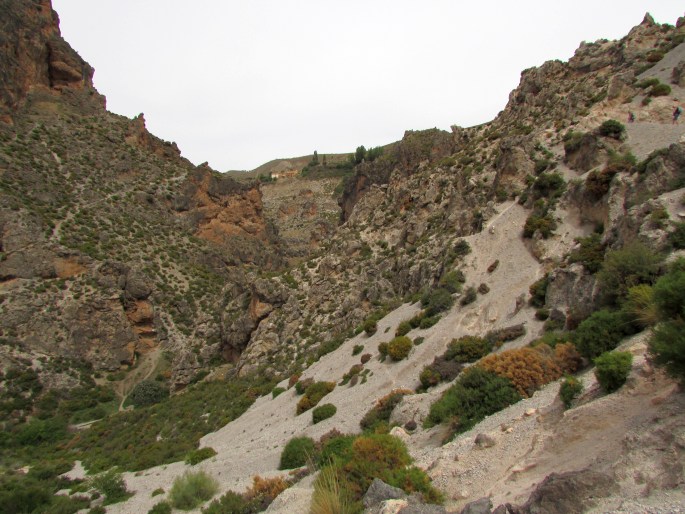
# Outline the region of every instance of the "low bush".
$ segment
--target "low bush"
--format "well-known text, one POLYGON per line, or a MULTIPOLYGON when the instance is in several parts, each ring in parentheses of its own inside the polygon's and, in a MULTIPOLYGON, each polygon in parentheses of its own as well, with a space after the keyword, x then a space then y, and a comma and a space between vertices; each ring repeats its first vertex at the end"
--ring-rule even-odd
POLYGON ((481 359, 478 365, 484 369, 509 380, 517 390, 518 394, 525 398, 529 397, 538 389, 544 385, 559 378, 563 374, 551 355, 546 355, 544 349, 551 350, 547 346, 541 345, 534 348, 529 347, 507 350, 495 354, 491 354, 481 359))
POLYGON ((625 336, 633 332, 630 320, 625 312, 619 311, 600 310, 595 312, 578 326, 573 335, 572 340, 581 355, 588 359, 592 359, 603 353, 614 349, 625 336))
POLYGON ((251 514, 259 512, 257 505, 253 502, 249 502, 240 494, 229 490, 222 496, 215 500, 202 510, 202 514, 251 514))
POLYGON ((169 392, 168 389, 156 381, 146 380, 136 385, 129 396, 129 399, 132 404, 137 407, 141 407, 156 404, 169 396, 169 392))
POLYGON ((172 508, 170 504, 166 501, 162 501, 154 505, 148 512, 148 514, 172 514, 172 508))
POLYGON ((388 355, 395 361, 399 361, 407 358, 410 352, 413 345, 412 340, 405 336, 398 336, 391 340, 388 344, 388 355))
POLYGON ((463 295, 460 300, 460 305, 463 306, 473 303, 477 298, 477 291, 475 287, 469 286, 465 290, 463 295))
POLYGON ((279 470, 293 469, 301 467, 307 464, 308 459, 315 460, 316 452, 314 440, 308 437, 298 437, 290 439, 282 451, 280 459, 279 470))
POLYGON ((388 395, 379 399, 371 410, 368 411, 360 421, 360 425, 363 430, 374 430, 376 426, 383 423, 387 424, 394 409, 401 401, 404 395, 413 393, 405 389, 392 390, 388 395))
POLYGON ((363 345, 355 345, 353 348, 352 355, 355 356, 359 354, 363 351, 364 347, 363 345))
POLYGON ((486 339, 474 336, 463 336, 457 339, 453 339, 450 343, 444 355, 444 359, 458 363, 467 363, 474 362, 491 352, 493 347, 492 343, 486 339))
POLYGON ((665 366, 668 373, 685 382, 685 259, 681 258, 673 263, 669 271, 656 282, 653 289, 653 301, 659 317, 662 322, 657 325, 649 341, 649 348, 657 364, 665 366))
POLYGON ((362 372, 363 368, 363 364, 355 364, 344 374, 340 383, 338 384, 341 386, 346 385, 353 377, 358 375, 362 372))
POLYGON ((655 85, 651 88, 649 92, 649 96, 653 97, 666 96, 671 94, 671 88, 668 84, 660 83, 655 85))
POLYGON ((609 137, 619 140, 624 136, 626 130, 624 125, 616 120, 610 119, 605 121, 600 125, 598 129, 598 133, 602 136, 609 137))
POLYGON ((396 330, 395 335, 398 336, 403 336, 410 332, 412 329, 412 327, 409 321, 404 321, 400 322, 396 330))
POLYGON ((633 356, 628 352, 615 352, 607 352, 594 359, 595 366, 595 375, 602 388, 608 393, 618 390, 625 382, 631 369, 633 356))
POLYGON ((536 232, 539 232, 543 239, 548 239, 553 234, 557 227, 557 223, 549 212, 541 213, 534 213, 530 214, 524 225, 523 236, 525 238, 532 238, 536 232))
POLYGON ((363 354, 360 359, 361 364, 366 364, 371 358, 372 357, 371 354, 367 353, 365 354, 363 354))
POLYGON ((569 263, 580 263, 589 272, 593 274, 600 270, 604 259, 605 246, 601 243, 601 234, 594 233, 589 236, 576 239, 579 246, 570 252, 569 259, 569 263))
POLYGON ((486 370, 478 366, 472 366, 463 372, 453 386, 444 392, 440 399, 432 404, 424 425, 427 429, 439 423, 451 421, 451 427, 452 435, 466 431, 486 417, 520 400, 520 396, 510 381, 486 370))
POLYGON ((337 409, 335 405, 328 403, 314 408, 312 412, 312 416, 313 424, 316 424, 335 415, 337 409))
POLYGON ((295 389, 297 394, 300 395, 304 394, 308 387, 315 383, 314 382, 313 378, 307 378, 305 379, 299 380, 295 385, 295 389))
POLYGON ((535 307, 544 307, 546 300, 546 293, 549 282, 549 275, 547 274, 538 280, 529 287, 529 291, 531 295, 530 304, 535 307))
POLYGON ((449 360, 442 356, 435 357, 433 363, 424 367, 419 377, 422 385, 426 389, 439 383, 454 380, 463 369, 463 365, 453 360, 449 360))
POLYGON ((285 392, 286 389, 282 387, 275 387, 272 391, 272 398, 276 398, 277 397, 284 392, 285 392))
POLYGON ((629 288, 641 284, 653 284, 658 275, 664 257, 657 254, 640 242, 636 241, 626 245, 621 249, 607 252, 602 268, 598 274, 599 284, 606 301, 611 304, 620 303, 626 296, 629 288))
POLYGON ((454 299, 448 290, 442 287, 438 287, 425 294, 421 301, 422 305, 425 309, 426 316, 433 316, 442 312, 450 309, 454 303, 454 299))
POLYGON ((373 319, 367 319, 363 324, 363 328, 366 334, 370 336, 371 335, 375 334, 377 330, 377 320, 373 319))
POLYGON ((382 360, 383 362, 388 354, 388 342, 383 342, 379 343, 378 348, 378 349, 381 362, 382 360))
POLYGON ((436 324, 440 319, 440 315, 434 315, 436 316, 424 317, 420 320, 419 328, 424 330, 430 328, 436 324))
POLYGON ((557 343, 552 350, 554 351, 553 360, 563 373, 574 373, 583 367, 583 359, 573 343, 567 342, 563 343, 557 343))
POLYGON ((296 411, 298 415, 308 410, 317 405, 322 398, 331 392, 332 392, 336 384, 333 382, 326 382, 322 381, 320 382, 315 382, 308 387, 302 397, 298 402, 296 411))
POLYGON ((561 174, 554 172, 556 173, 541 173, 536 179, 533 185, 533 199, 543 198, 547 199, 556 198, 562 195, 566 188, 566 183, 561 174))
POLYGON ((113 468, 105 472, 95 476, 90 479, 90 486, 98 491, 104 498, 104 505, 108 505, 125 501, 134 494, 127 490, 126 484, 120 472, 113 468))
POLYGON ((174 508, 185 510, 191 510, 197 507, 202 503, 212 498, 218 492, 219 486, 218 482, 212 477, 204 471, 187 472, 175 479, 169 493, 169 501, 174 508))
POLYGON ((439 286, 445 289, 452 294, 460 292, 465 281, 464 273, 459 270, 454 270, 447 273, 442 276, 439 282, 439 286))
POLYGON ((567 376, 560 386, 559 395, 566 409, 570 408, 574 399, 578 397, 583 392, 583 385, 579 380, 572 376, 567 376))
POLYGON ((195 465, 202 461, 212 457, 216 455, 217 453, 213 448, 209 447, 199 448, 188 453, 186 457, 185 462, 190 465, 195 465))
POLYGON ((511 341, 523 336, 526 334, 526 329, 524 323, 514 325, 495 330, 490 331, 485 335, 485 339, 493 346, 498 346, 505 342, 511 341))
POLYGON ((668 240, 671 246, 676 250, 685 249, 685 222, 676 222, 673 224, 674 230, 668 234, 668 240))

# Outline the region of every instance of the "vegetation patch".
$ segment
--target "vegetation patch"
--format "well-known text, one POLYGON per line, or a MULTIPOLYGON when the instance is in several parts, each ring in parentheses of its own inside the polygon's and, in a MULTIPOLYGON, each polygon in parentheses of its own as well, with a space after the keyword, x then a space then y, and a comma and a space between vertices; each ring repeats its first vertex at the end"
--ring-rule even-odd
POLYGON ((399 361, 407 358, 411 350, 413 345, 412 341, 409 337, 403 336, 399 336, 394 338, 388 343, 387 352, 393 361, 399 361))
POLYGON ((303 396, 298 402, 296 411, 298 415, 308 410, 317 405, 322 398, 331 392, 332 392, 336 384, 333 382, 328 382, 322 381, 320 382, 316 382, 308 386, 303 396))
POLYGON ((600 385, 607 393, 611 393, 619 389, 625 382, 631 369, 633 356, 628 352, 614 352, 605 352, 594 360, 595 366, 595 374, 600 385))
POLYGON ((202 470, 197 472, 187 472, 175 479, 169 493, 169 501, 173 507, 182 510, 192 510, 213 497, 219 491, 219 484, 215 479, 202 470))
POLYGON ((380 425, 388 425, 393 410, 401 401, 404 396, 408 394, 412 394, 412 391, 405 389, 397 389, 377 401, 373 408, 366 413, 360 422, 361 429, 368 431, 374 431, 380 425))
POLYGON ((186 457, 185 462, 190 465, 194 465, 216 455, 217 453, 213 448, 209 447, 205 447, 189 452, 186 457))
POLYGON ((521 396, 510 381, 478 366, 472 366, 463 372, 453 386, 444 392, 440 399, 432 404, 424 425, 425 429, 441 423, 450 423, 450 435, 448 439, 471 428, 484 418, 520 400, 521 396))
POLYGON ((313 424, 316 424, 335 415, 337 409, 335 405, 329 403, 317 407, 313 409, 312 414, 312 418, 313 424))
POLYGON ((314 440, 308 437, 297 437, 288 441, 281 454, 279 468, 281 470, 298 468, 306 465, 308 459, 314 460, 316 454, 316 450, 314 440))

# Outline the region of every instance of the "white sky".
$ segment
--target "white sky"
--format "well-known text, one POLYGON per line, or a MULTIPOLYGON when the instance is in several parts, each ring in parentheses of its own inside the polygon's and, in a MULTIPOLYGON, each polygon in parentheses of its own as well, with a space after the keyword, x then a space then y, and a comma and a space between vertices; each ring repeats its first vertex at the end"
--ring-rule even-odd
POLYGON ((674 0, 577 0, 570 2, 542 0, 493 1, 431 0, 108 0, 53 0, 53 8, 60 14, 62 35, 96 70, 95 85, 107 98, 108 110, 131 117, 144 111, 149 131, 164 139, 177 142, 184 156, 197 164, 208 161, 215 170, 252 169, 273 158, 352 151, 361 144, 371 147, 399 140, 406 129, 444 128, 454 124, 469 126, 491 120, 505 105, 510 91, 517 86, 521 71, 551 59, 567 60, 582 41, 621 38, 650 11, 658 22, 674 24, 685 8, 682 2, 674 0))

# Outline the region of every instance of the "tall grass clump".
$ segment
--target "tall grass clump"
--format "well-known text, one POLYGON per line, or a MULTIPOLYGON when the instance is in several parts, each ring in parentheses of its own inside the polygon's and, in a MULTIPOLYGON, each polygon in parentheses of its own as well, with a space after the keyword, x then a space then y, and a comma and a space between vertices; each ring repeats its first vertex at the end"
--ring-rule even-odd
POLYGON ((193 472, 187 472, 174 480, 172 487, 169 493, 169 501, 173 507, 182 510, 192 510, 213 497, 218 491, 219 487, 218 482, 204 471, 193 472))

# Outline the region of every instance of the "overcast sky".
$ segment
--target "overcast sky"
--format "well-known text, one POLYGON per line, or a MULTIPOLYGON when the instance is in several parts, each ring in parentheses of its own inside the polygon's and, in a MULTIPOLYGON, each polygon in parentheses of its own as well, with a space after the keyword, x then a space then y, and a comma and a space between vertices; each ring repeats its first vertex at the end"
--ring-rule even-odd
POLYGON ((518 85, 521 71, 551 59, 567 60, 582 41, 620 38, 641 21, 648 9, 658 22, 675 24, 685 5, 677 0, 578 0, 569 3, 544 0, 493 1, 429 0, 141 0, 53 0, 53 7, 60 14, 62 35, 95 69, 95 85, 107 98, 108 110, 131 117, 144 112, 149 131, 166 140, 176 141, 185 157, 198 164, 207 160, 215 170, 252 169, 273 158, 354 151, 358 145, 375 146, 398 140, 406 129, 476 125, 491 120, 505 105, 510 91, 518 85))

